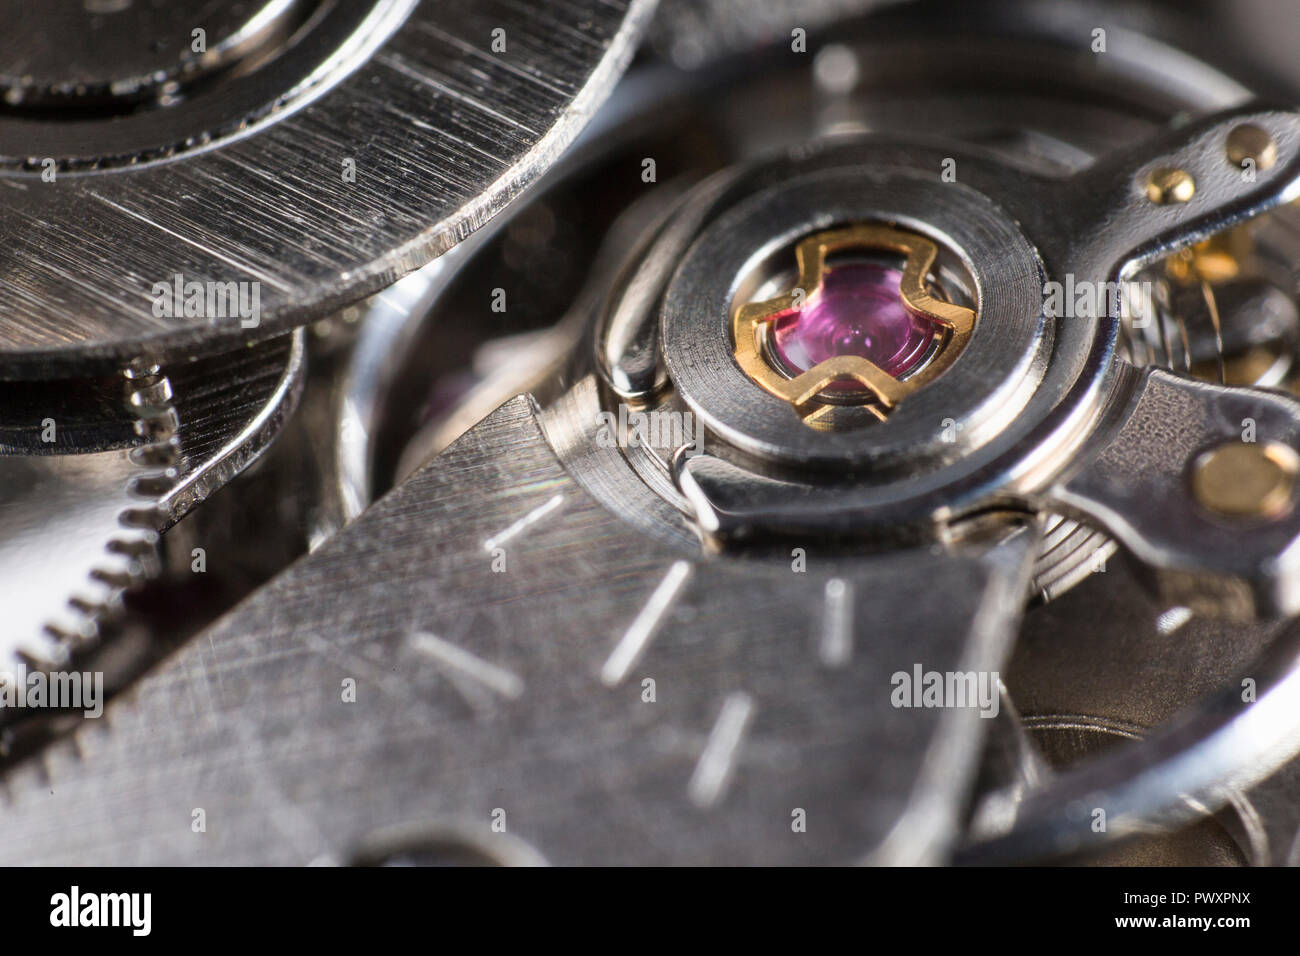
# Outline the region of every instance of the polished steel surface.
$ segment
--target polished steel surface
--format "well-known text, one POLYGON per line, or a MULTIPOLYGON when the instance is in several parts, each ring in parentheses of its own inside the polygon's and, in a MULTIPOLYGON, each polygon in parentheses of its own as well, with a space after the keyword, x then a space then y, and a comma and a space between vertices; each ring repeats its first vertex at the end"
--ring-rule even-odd
POLYGON ((572 140, 625 66, 652 7, 645 1, 558 5, 487 2, 448 5, 427 0, 373 0, 323 4, 303 28, 311 32, 254 70, 224 74, 190 96, 121 117, 34 118, 0 108, 0 192, 7 240, 0 253, 0 377, 37 376, 106 366, 147 351, 156 359, 183 350, 262 338, 328 314, 425 263, 489 219, 543 171, 572 140), (159 316, 151 290, 179 273, 186 281, 259 283, 261 313, 252 327, 236 316, 159 316))
POLYGON ((248 58, 266 54, 266 48, 284 40, 321 4, 308 0, 266 0, 249 3, 222 3, 211 0, 177 0, 164 4, 122 2, 118 0, 63 0, 46 5, 41 17, 31 16, 29 4, 8 1, 0 15, 7 27, 0 39, 0 83, 7 111, 20 114, 49 110, 70 110, 120 112, 153 100, 178 97, 186 86, 248 58), (195 30, 202 30, 202 44, 196 43, 195 30))

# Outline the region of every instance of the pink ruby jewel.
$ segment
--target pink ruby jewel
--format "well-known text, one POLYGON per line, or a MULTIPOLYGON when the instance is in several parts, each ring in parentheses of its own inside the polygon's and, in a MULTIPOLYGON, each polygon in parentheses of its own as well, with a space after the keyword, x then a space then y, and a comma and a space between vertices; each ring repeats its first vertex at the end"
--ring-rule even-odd
MULTIPOLYGON (((773 340, 777 356, 790 372, 799 374, 830 358, 845 355, 860 355, 897 379, 916 366, 925 355, 934 333, 934 324, 905 307, 900 294, 901 271, 872 263, 849 263, 833 267, 823 274, 820 286, 809 295, 802 308, 784 314, 774 321, 773 340)), ((854 390, 857 386, 851 382, 837 382, 829 387, 836 390, 854 390)))

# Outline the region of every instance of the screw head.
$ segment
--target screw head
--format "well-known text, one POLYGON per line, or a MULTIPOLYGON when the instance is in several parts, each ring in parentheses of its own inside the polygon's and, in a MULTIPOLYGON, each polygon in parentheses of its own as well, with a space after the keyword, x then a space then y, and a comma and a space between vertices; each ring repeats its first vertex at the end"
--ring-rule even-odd
POLYGON ((1186 203, 1194 196, 1196 187, 1193 177, 1184 169, 1172 167, 1161 167, 1152 171, 1148 176, 1145 191, 1148 198, 1153 204, 1164 205, 1186 203))
POLYGON ((1195 462, 1192 473, 1192 490, 1197 501, 1208 510, 1231 518, 1277 518, 1290 510, 1296 477, 1300 470, 1300 457, 1290 447, 1274 442, 1250 443, 1232 440, 1202 454, 1195 462))
POLYGON ((1278 153, 1276 143, 1270 134, 1261 127, 1251 124, 1240 124, 1229 132, 1226 142, 1226 154, 1230 163, 1240 168, 1248 160, 1253 161, 1257 170, 1262 171, 1269 169, 1276 163, 1278 153))

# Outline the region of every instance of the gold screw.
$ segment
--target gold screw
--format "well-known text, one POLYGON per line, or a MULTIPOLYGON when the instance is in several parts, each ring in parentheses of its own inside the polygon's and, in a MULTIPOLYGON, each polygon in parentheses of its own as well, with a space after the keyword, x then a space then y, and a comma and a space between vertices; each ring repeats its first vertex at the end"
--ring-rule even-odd
POLYGON ((1228 135, 1226 142, 1227 160, 1240 169, 1247 160, 1253 161, 1256 170, 1263 171, 1272 167, 1277 161, 1277 148, 1276 143, 1270 134, 1260 127, 1252 124, 1243 124, 1234 128, 1228 135))
POLYGON ((1275 442, 1249 443, 1232 440, 1202 454, 1195 463, 1192 475, 1193 494, 1201 505, 1221 515, 1237 518, 1278 518, 1290 509, 1296 476, 1300 471, 1300 457, 1289 447, 1275 442))
POLYGON ((1195 181, 1187 171, 1179 168, 1162 167, 1154 170, 1149 174, 1145 189, 1148 199, 1153 203, 1160 205, 1187 203, 1195 193, 1195 181))

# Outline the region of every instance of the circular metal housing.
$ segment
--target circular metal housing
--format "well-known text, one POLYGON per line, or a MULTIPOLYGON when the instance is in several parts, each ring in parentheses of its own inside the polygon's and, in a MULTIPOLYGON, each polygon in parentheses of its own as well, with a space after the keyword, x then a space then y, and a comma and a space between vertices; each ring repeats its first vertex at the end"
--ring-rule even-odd
POLYGON ((767 174, 784 182, 745 198, 701 232, 668 286, 661 313, 662 352, 669 374, 684 399, 707 425, 739 449, 803 466, 937 464, 954 457, 955 443, 944 440, 944 421, 960 420, 960 447, 968 452, 988 442, 1023 407, 1044 371, 1053 333, 1042 309, 1043 271, 1036 252, 1003 211, 978 192, 958 183, 936 186, 937 178, 915 172, 929 163, 874 165, 871 146, 831 150, 815 164, 825 168, 799 175, 799 163, 781 161, 767 174), (730 318, 744 279, 761 262, 815 231, 862 220, 895 223, 955 252, 974 281, 979 316, 960 360, 943 374, 943 392, 925 389, 914 392, 891 413, 888 431, 843 432, 806 429, 794 407, 756 383, 734 359, 730 318))

